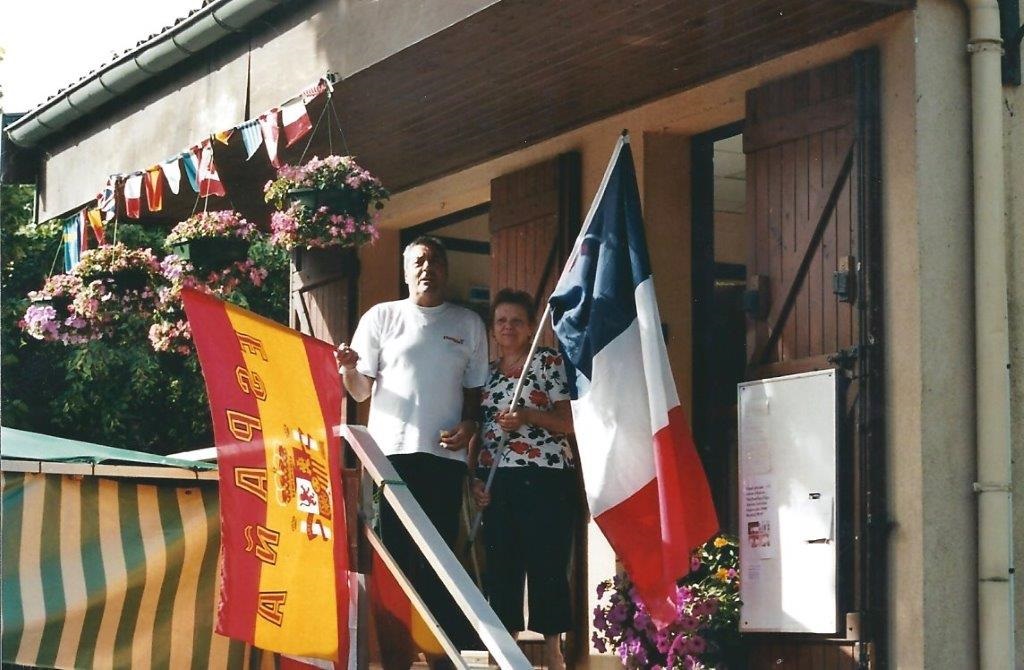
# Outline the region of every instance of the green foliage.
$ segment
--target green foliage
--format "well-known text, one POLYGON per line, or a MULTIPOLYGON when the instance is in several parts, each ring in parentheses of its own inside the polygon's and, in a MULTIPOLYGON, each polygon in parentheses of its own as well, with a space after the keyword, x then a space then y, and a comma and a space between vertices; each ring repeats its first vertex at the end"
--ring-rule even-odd
POLYGON ((2 283, 0 287, 0 347, 2 370, 0 377, 0 421, 7 426, 43 432, 51 426, 53 390, 59 387, 64 377, 63 364, 67 354, 63 347, 54 347, 24 336, 18 325, 28 303, 26 292, 40 287, 54 263, 60 250, 61 232, 59 223, 33 224, 34 189, 30 186, 4 185, 0 187, 0 251, 2 255, 2 283))
MULTIPOLYGON (((28 304, 26 292, 40 288, 57 260, 56 271, 63 271, 60 249, 62 230, 59 222, 33 223, 33 187, 4 186, 0 198, 2 241, 2 367, 0 398, 0 418, 5 426, 155 453, 170 453, 212 445, 212 434, 205 390, 197 359, 153 351, 147 336, 150 322, 137 315, 125 314, 113 336, 69 348, 59 343, 38 341, 26 336, 17 325, 28 304)), ((245 307, 276 320, 287 320, 288 257, 285 251, 259 242, 249 251, 252 258, 270 272, 260 287, 245 285, 239 292, 245 307)), ((150 248, 161 253, 166 230, 123 222, 117 226, 117 239, 131 247, 150 248)))
POLYGON ((159 353, 152 349, 145 337, 144 323, 137 323, 139 336, 122 339, 117 347, 108 338, 71 348, 66 365, 66 379, 55 400, 54 424, 60 433, 103 444, 158 453, 170 453, 212 445, 212 435, 202 378, 195 358, 159 353))
POLYGON ((265 241, 257 241, 252 244, 249 250, 249 258, 269 272, 261 287, 246 285, 240 289, 241 299, 237 302, 247 309, 282 323, 287 323, 288 311, 288 284, 289 256, 288 252, 265 241))

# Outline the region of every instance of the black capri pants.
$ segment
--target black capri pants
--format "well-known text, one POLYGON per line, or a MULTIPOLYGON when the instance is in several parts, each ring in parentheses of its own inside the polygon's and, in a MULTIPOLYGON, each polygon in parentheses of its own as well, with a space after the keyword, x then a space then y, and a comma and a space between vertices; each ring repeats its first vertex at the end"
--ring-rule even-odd
POLYGON ((577 480, 575 470, 525 466, 521 467, 498 467, 492 486, 492 499, 484 514, 484 540, 486 548, 486 590, 491 606, 509 631, 524 631, 523 611, 524 583, 528 584, 529 630, 547 635, 569 631, 572 625, 568 567, 578 503, 577 480))

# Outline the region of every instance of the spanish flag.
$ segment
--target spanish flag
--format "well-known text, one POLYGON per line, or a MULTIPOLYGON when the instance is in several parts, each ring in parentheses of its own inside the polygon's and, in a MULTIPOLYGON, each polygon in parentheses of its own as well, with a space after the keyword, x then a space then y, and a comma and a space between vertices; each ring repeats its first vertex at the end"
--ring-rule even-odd
POLYGON ((331 346, 195 290, 185 289, 182 296, 206 382, 218 454, 222 563, 216 629, 221 635, 250 642, 256 647, 296 656, 335 660, 348 658, 348 564, 344 501, 341 480, 340 439, 333 435, 333 427, 340 419, 342 391, 331 346))
POLYGON ((367 530, 367 539, 372 551, 372 569, 368 582, 369 599, 379 647, 381 666, 383 670, 403 670, 410 667, 421 651, 434 656, 443 656, 447 651, 437 635, 443 632, 418 596, 409 596, 415 591, 373 531, 367 530))

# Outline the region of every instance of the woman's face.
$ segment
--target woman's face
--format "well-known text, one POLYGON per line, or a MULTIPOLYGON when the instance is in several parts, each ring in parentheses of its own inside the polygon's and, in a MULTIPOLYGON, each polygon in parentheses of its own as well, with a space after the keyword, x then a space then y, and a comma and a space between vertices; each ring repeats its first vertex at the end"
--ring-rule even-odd
POLYGON ((493 328, 495 340, 504 352, 516 352, 528 348, 532 334, 532 325, 529 321, 526 310, 520 305, 509 303, 499 303, 495 310, 493 328))

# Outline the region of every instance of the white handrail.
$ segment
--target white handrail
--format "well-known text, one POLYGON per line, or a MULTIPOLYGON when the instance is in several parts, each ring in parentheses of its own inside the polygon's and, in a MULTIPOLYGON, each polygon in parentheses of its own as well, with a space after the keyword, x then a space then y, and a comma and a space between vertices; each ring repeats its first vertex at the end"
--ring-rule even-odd
POLYGON ((428 560, 499 666, 507 670, 529 670, 532 665, 499 619, 411 493, 404 485, 393 466, 363 426, 342 425, 335 428, 335 434, 345 438, 376 484, 384 484, 381 489, 384 497, 389 503, 419 549, 428 560))
POLYGON ((457 649, 414 588, 376 534, 369 527, 365 526, 365 537, 375 551, 379 554, 381 558, 423 619, 425 623, 434 635, 458 668, 468 670, 469 666, 464 660, 457 649))

